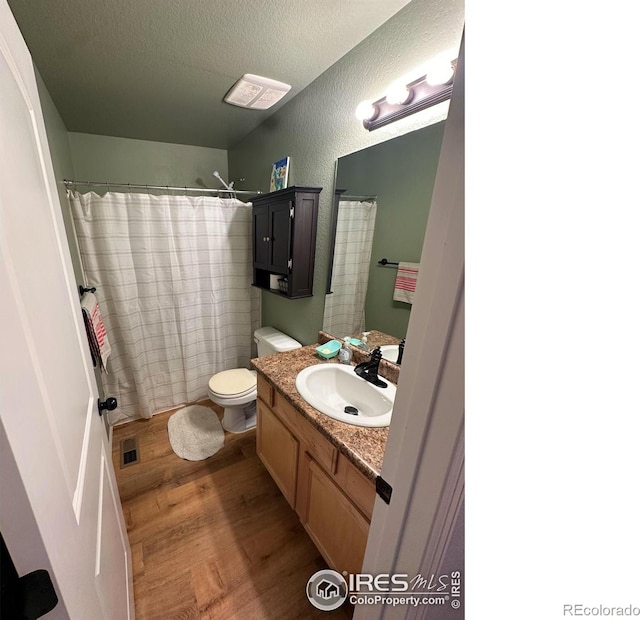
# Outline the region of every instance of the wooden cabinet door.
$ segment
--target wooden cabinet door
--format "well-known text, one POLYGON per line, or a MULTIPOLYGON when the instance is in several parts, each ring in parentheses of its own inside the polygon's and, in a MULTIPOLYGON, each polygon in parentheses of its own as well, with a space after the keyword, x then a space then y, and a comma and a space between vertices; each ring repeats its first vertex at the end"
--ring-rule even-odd
POLYGON ((299 444, 297 440, 270 409, 258 398, 257 403, 257 453, 272 477, 291 506, 295 508, 297 475, 298 454, 299 444))
POLYGON ((270 248, 269 213, 267 205, 262 207, 254 207, 253 212, 253 260, 255 268, 268 269, 270 260, 270 248))
POLYGON ((307 491, 307 508, 300 517, 305 529, 332 568, 340 572, 358 573, 361 569, 367 542, 369 523, 365 518, 317 463, 305 454, 308 467, 306 472, 308 482, 307 491))
POLYGON ((313 279, 314 273, 318 206, 319 194, 300 191, 295 194, 295 206, 293 224, 294 231, 291 242, 290 258, 292 259, 292 267, 289 279, 290 297, 304 297, 313 295, 313 279))
POLYGON ((291 203, 288 199, 274 204, 269 207, 270 237, 270 270, 284 275, 288 274, 288 264, 291 256, 290 252, 291 240, 291 218, 290 213, 291 203))

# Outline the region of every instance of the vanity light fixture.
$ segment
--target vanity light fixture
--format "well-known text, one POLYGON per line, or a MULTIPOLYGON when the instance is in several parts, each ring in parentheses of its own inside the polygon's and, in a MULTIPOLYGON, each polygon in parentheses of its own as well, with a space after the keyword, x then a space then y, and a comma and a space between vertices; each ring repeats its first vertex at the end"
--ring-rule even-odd
POLYGON ((224 97, 224 101, 230 104, 251 109, 264 110, 270 108, 289 92, 291 86, 285 83, 253 74, 245 74, 238 80, 224 97))
POLYGON ((427 69, 424 74, 405 84, 401 82, 396 82, 390 86, 386 96, 372 102, 368 101, 363 102, 356 108, 356 115, 366 129, 371 131, 422 110, 447 100, 451 97, 457 59, 444 62, 439 58, 427 65, 427 69))

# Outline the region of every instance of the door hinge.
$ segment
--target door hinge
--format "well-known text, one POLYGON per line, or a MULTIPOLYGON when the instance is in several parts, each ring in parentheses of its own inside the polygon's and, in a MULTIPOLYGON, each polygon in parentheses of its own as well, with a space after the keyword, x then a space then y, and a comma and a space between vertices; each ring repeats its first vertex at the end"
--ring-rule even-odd
POLYGON ((290 218, 293 219, 294 217, 294 207, 292 204, 290 207, 290 218))
POLYGON ((288 259, 288 269, 291 270, 292 268, 292 259, 288 259))
POLYGON ((378 495, 382 498, 385 503, 390 504, 391 495, 393 490, 390 484, 384 480, 381 476, 376 476, 376 491, 378 495))

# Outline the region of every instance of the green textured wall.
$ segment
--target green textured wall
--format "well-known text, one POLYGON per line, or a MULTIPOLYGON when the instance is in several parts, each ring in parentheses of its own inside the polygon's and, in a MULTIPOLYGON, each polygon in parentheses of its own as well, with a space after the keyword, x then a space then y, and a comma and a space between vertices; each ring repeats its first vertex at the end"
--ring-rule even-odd
POLYGON ((337 185, 351 195, 377 195, 377 210, 365 312, 367 329, 380 331, 400 338, 405 337, 411 309, 409 304, 393 301, 393 291, 397 270, 394 266, 378 266, 378 261, 383 258, 394 261, 420 262, 423 244, 444 129, 444 121, 401 136, 338 159, 337 185))
POLYGON ((291 156, 290 185, 308 185, 321 187, 313 297, 297 300, 287 300, 264 292, 262 296, 262 323, 280 329, 304 344, 315 342, 323 320, 326 280, 328 269, 329 236, 335 164, 339 157, 441 120, 446 116, 446 103, 371 132, 366 131, 353 115, 359 101, 381 97, 389 83, 420 65, 441 51, 459 48, 464 20, 464 3, 460 0, 438 4, 424 0, 414 0, 334 65, 248 136, 229 150, 229 168, 232 178, 245 177, 244 187, 268 191, 271 164, 284 156, 291 156))
MULTIPOLYGON (((228 183, 227 150, 115 137, 69 132, 69 140, 76 176, 78 180, 106 181, 127 183, 216 188, 223 187, 212 174, 216 169, 228 183)), ((94 191, 102 191, 95 187, 94 191)))
POLYGON ((82 270, 78 251, 73 233, 71 215, 66 195, 66 189, 62 182, 66 178, 73 178, 75 174, 71 153, 67 129, 36 67, 34 67, 38 90, 52 163, 56 180, 56 186, 65 226, 65 230, 69 244, 74 273, 77 282, 82 282, 82 270))
MULTIPOLYGON (((76 283, 83 284, 84 280, 79 251, 73 231, 72 216, 66 194, 66 189, 62 182, 65 179, 74 178, 75 174, 71 153, 67 129, 36 67, 34 66, 38 90, 52 163, 56 180, 56 185, 74 272, 76 283)), ((105 397, 100 370, 93 368, 100 399, 105 397)), ((105 417, 105 425, 109 425, 105 417)))

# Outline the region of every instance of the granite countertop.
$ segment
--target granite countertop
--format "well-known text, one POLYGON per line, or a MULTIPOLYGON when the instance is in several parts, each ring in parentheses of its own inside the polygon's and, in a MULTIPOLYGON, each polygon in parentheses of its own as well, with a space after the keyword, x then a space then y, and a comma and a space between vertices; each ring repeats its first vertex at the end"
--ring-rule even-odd
POLYGON ((308 404, 300 395, 295 386, 296 375, 306 367, 319 363, 338 363, 337 357, 330 360, 322 360, 314 349, 319 345, 315 344, 297 349, 250 360, 252 367, 280 391, 291 404, 369 479, 374 480, 380 474, 388 433, 388 427, 378 428, 361 427, 344 423, 324 415, 308 404))

